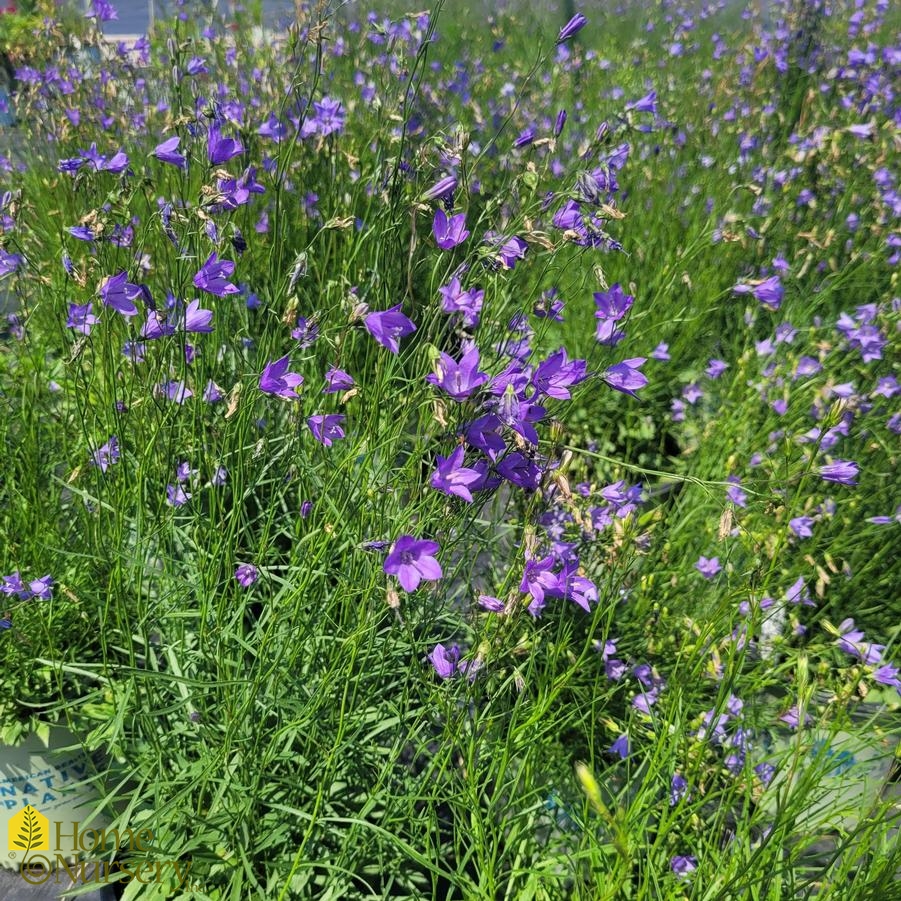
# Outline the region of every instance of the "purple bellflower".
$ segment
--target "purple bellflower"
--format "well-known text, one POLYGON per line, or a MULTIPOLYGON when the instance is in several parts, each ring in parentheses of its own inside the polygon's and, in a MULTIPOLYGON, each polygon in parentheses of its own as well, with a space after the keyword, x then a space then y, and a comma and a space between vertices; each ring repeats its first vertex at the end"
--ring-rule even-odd
POLYGON ((420 540, 408 535, 401 535, 394 543, 384 563, 384 573, 397 576, 403 590, 413 592, 422 581, 438 581, 443 575, 440 565, 434 556, 439 550, 439 545, 435 542, 427 540, 420 540))
POLYGON ((290 364, 289 356, 286 355, 279 359, 268 363, 260 376, 259 385, 261 391, 290 400, 298 400, 299 396, 295 389, 302 384, 304 380, 302 375, 287 370, 290 364))
POLYGON ((640 367, 647 361, 645 357, 628 359, 607 369, 604 378, 608 385, 616 390, 633 396, 637 396, 635 392, 647 385, 648 381, 647 377, 640 371, 640 367))
POLYGON ((211 164, 221 164, 245 152, 240 140, 223 137, 218 125, 211 125, 208 131, 208 158, 211 164))
POLYGON ((346 372, 338 368, 332 367, 325 374, 326 387, 323 389, 323 393, 330 394, 351 389, 355 383, 353 378, 346 372))
POLYGON ((568 360, 565 348, 560 349, 538 365, 533 376, 533 382, 538 392, 548 397, 564 400, 571 399, 569 388, 584 380, 587 373, 587 363, 583 360, 568 360))
POLYGON ((152 155, 162 162, 173 165, 184 170, 187 164, 186 157, 177 150, 180 142, 180 136, 174 136, 158 144, 152 152, 152 155))
POLYGON ((449 679, 456 673, 460 654, 460 649, 456 644, 446 647, 442 644, 437 644, 428 657, 437 675, 442 679, 449 679))
POLYGON ((138 308, 133 301, 139 297, 146 297, 143 287, 127 282, 127 273, 123 271, 116 275, 107 278, 102 284, 99 291, 103 303, 112 308, 124 316, 130 317, 138 314, 138 308))
POLYGON ((859 470, 858 464, 853 461, 837 460, 832 463, 821 466, 819 470, 820 477, 825 481, 851 486, 857 486, 856 478, 859 470))
POLYGON ((448 217, 440 207, 436 210, 433 222, 433 233, 438 247, 444 250, 450 250, 462 243, 469 237, 470 233, 465 226, 465 214, 461 213, 448 217))
POLYGON ((227 280, 233 275, 235 268, 234 262, 226 260, 219 260, 216 253, 212 252, 203 265, 193 278, 193 284, 198 288, 219 297, 240 293, 240 289, 227 280))
POLYGON ((91 456, 91 464, 99 468, 103 474, 109 467, 120 459, 120 451, 117 436, 113 435, 109 440, 94 451, 91 456))
POLYGON ((343 439, 345 435, 342 426, 345 420, 345 416, 340 414, 325 414, 308 417, 307 423, 314 438, 326 447, 330 447, 334 441, 343 439))
POLYGON ((210 310, 200 308, 200 300, 196 299, 189 302, 185 310, 184 319, 184 326, 186 331, 197 333, 210 333, 214 330, 211 324, 214 313, 210 310))
POLYGON ((395 354, 399 353, 399 341, 416 330, 415 324, 406 316, 400 312, 401 304, 397 304, 385 311, 369 313, 365 318, 364 323, 367 330, 377 342, 395 354))
POLYGON ((440 352, 440 356, 435 365, 435 372, 426 376, 426 381, 442 389, 456 401, 463 401, 470 397, 478 387, 488 381, 488 375, 478 370, 479 360, 479 351, 477 347, 473 347, 462 357, 459 364, 444 352, 440 352))
POLYGON ((438 465, 430 480, 430 486, 449 495, 454 495, 461 498, 468 503, 473 503, 471 488, 482 480, 483 474, 477 470, 462 466, 465 452, 464 447, 460 444, 449 457, 438 456, 438 465))
POLYGON ((245 563, 237 566, 235 573, 235 578, 241 587, 248 588, 252 586, 259 578, 259 570, 253 564, 245 563))
POLYGON ((582 30, 587 23, 587 19, 582 13, 577 13, 561 28, 556 41, 557 44, 561 44, 569 40, 582 30))

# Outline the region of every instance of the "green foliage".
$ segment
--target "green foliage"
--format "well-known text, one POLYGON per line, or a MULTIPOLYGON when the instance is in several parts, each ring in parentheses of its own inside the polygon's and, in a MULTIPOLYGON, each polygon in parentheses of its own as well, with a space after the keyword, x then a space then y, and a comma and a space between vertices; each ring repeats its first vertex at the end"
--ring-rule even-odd
MULTIPOLYGON (((3 249, 25 261, 3 279, 14 316, 0 347, 0 572, 54 578, 52 598, 0 595, 0 735, 13 742, 38 722, 62 721, 108 759, 103 792, 115 828, 151 828, 155 842, 131 861, 191 861, 193 890, 128 884, 124 898, 748 899, 889 897, 900 862, 897 805, 881 796, 898 742, 898 692, 875 681, 873 662, 839 649, 846 616, 897 660, 899 568, 882 518, 896 509, 897 442, 873 385, 896 370, 899 310, 873 178, 894 142, 887 126, 863 143, 846 132, 856 115, 827 95, 799 108, 807 80, 762 65, 740 86, 730 56, 696 96, 698 58, 670 55, 657 33, 640 42, 648 10, 599 11, 573 63, 552 48, 558 25, 537 8, 472 21, 439 4, 428 25, 411 16, 393 33, 380 18, 369 33, 342 29, 325 4, 284 38, 253 47, 176 20, 148 57, 99 44, 76 86, 24 84, 18 99, 29 166, 6 174, 3 249), (517 313, 529 318, 536 362, 563 345, 591 371, 569 402, 549 396, 535 454, 553 461, 535 493, 504 487, 471 505, 433 489, 429 477, 480 407, 451 400, 426 381, 442 351, 458 360, 466 330, 440 310, 438 290, 457 272, 486 292, 477 337, 484 370, 498 376, 517 313), (620 208, 607 207, 605 226, 627 252, 601 254, 548 227, 547 192, 566 200, 623 136, 633 144, 620 208), (99 301, 99 289, 118 271, 149 288, 159 313, 200 295, 213 312, 215 332, 142 336, 148 313, 129 319, 99 301), (520 580, 551 536, 578 552, 579 571, 597 590, 587 610, 562 597, 533 612, 520 580), (736 163, 739 125, 712 132, 710 111, 747 102, 761 109, 771 100, 781 138, 756 147, 755 166, 801 173, 785 188, 736 163), (437 541, 444 577, 404 594, 383 567, 388 546, 403 534, 437 541), (453 160, 471 243, 440 253, 430 232, 436 204, 423 198, 453 160), (345 104, 345 130, 272 142, 257 130, 270 111, 285 121, 327 94, 345 104), (247 148, 240 160, 210 164, 206 137, 221 79, 223 97, 261 99, 223 127, 247 148), (598 344, 592 296, 617 282, 636 298, 621 347, 598 344), (837 317, 866 303, 886 344, 882 358, 865 362, 837 336, 837 317), (779 312, 735 292, 779 253, 791 266, 779 312), (394 355, 367 334, 362 316, 401 304, 417 326, 394 355), (645 356, 665 341, 671 361, 648 360, 638 399, 611 390, 600 375, 624 357, 645 356), (857 489, 820 480, 824 433, 844 426, 840 449, 861 464, 857 489), (212 251, 235 262, 241 293, 213 298, 193 278, 212 251), (579 139, 541 140, 513 153, 515 133, 566 106, 579 139), (285 354, 305 379, 299 400, 261 393, 263 367, 285 354), (640 98, 648 71, 667 83, 654 132, 609 89, 640 98), (485 231, 524 236, 530 253, 512 269, 496 265, 485 231), (317 413, 346 415, 346 438, 326 447, 312 439, 306 418, 317 413), (466 671, 441 680, 428 659, 438 645, 459 644, 466 671), (70 174, 59 161, 83 159, 93 141, 107 162, 123 147, 126 171, 85 164, 70 174), (100 320, 86 335, 66 325, 69 305, 91 303, 100 320), (322 374, 333 365, 353 374, 353 390, 324 395, 322 374), (550 287, 567 302, 562 324, 533 313, 550 287), (188 168, 161 163, 152 148, 177 134, 188 168), (250 203, 223 206, 232 179, 265 187, 250 203), (799 333, 766 356, 757 349, 785 321, 799 333), (643 500, 618 507, 602 490, 641 485, 643 500), (301 315, 320 330, 311 344, 290 336, 301 315), (817 520, 812 538, 800 540, 789 524, 800 515, 817 520), (834 393, 839 379, 871 393, 866 403, 834 393), (120 456, 103 468, 94 454, 114 435, 120 456), (822 373, 796 378, 801 355, 815 354, 822 373), (718 558, 723 569, 707 579, 695 567, 700 555, 718 558), (434 85, 466 69, 472 78, 453 92, 434 85), (234 578, 242 563, 260 569, 249 588, 234 578), (804 151, 788 135, 830 134, 804 151), (816 190, 819 207, 797 203, 798 189, 816 190), (222 390, 220 404, 201 400, 210 383, 222 390), (862 222, 853 238, 843 224, 853 210, 862 222), (495 597, 504 611, 488 613, 476 599, 495 597), (705 375, 712 358, 729 363, 718 377, 705 375), (697 868, 677 873, 672 861, 692 857, 697 868), (691 385, 704 390, 673 415, 691 385), (211 72, 186 75, 196 56, 211 72)), ((731 10, 693 33, 742 46, 748 26, 731 10)), ((71 45, 50 26, 39 51, 57 64, 72 63, 71 45)), ((821 43, 847 44, 842 26, 828 22, 821 43)))

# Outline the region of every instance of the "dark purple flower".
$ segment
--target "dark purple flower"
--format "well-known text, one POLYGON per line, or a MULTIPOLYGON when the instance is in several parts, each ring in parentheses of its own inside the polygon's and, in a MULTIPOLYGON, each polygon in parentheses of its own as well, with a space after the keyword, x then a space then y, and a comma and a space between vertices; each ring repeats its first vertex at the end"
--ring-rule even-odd
POLYGON ((498 242, 498 248, 496 251, 496 260, 502 268, 511 270, 515 267, 516 261, 524 258, 528 249, 528 246, 525 241, 517 236, 507 238, 500 238, 498 242))
POLYGON ((394 543, 384 563, 384 572, 397 577, 403 589, 408 592, 414 591, 422 580, 433 581, 441 579, 443 575, 440 565, 434 556, 439 550, 439 545, 435 542, 427 540, 420 540, 408 535, 401 535, 394 543))
POLYGON ((361 543, 360 546, 361 549, 369 552, 375 552, 384 550, 390 546, 390 542, 378 540, 369 540, 361 543))
POLYGON ((62 173, 67 173, 73 175, 85 165, 86 160, 80 157, 76 157, 72 158, 66 158, 58 160, 58 171, 62 173))
POLYGON ((551 288, 543 293, 533 308, 533 314, 539 318, 548 318, 562 323, 563 317, 564 301, 558 297, 557 289, 551 288))
POLYGON ((212 404, 222 401, 224 397, 224 393, 220 387, 211 379, 209 379, 202 395, 202 398, 204 402, 212 404))
POLYGON ((624 318, 634 303, 634 297, 623 292, 620 283, 615 283, 608 291, 595 293, 594 297, 596 308, 595 317, 598 321, 596 336, 596 340, 603 345, 615 346, 625 334, 615 325, 624 318))
POLYGON ((523 130, 513 142, 513 147, 518 149, 529 145, 533 142, 537 132, 537 129, 533 126, 529 126, 523 130))
POLYGON ((298 400, 299 396, 295 389, 302 384, 304 380, 302 375, 288 371, 290 363, 289 356, 285 355, 278 360, 269 362, 265 367, 259 379, 259 386, 261 391, 290 400, 298 400))
POLYGON ((317 323, 314 319, 308 319, 302 316, 298 316, 296 327, 291 332, 291 336, 294 340, 298 341, 301 349, 309 348, 315 342, 319 335, 319 327, 317 323))
POLYGON ((240 293, 240 289, 228 281, 229 277, 233 275, 235 268, 234 262, 226 260, 219 260, 216 253, 212 252, 203 265, 193 278, 193 284, 198 288, 219 297, 240 293))
POLYGON ((566 42, 578 33, 587 23, 587 19, 582 13, 577 13, 562 27, 558 35, 556 43, 559 44, 566 42))
POLYGON ((119 174, 125 170, 128 166, 129 161, 127 155, 121 150, 108 159, 104 158, 100 163, 98 167, 100 170, 112 172, 114 174, 119 174))
POLYGON ((538 435, 533 423, 542 420, 546 413, 545 407, 527 400, 520 400, 513 386, 509 384, 503 394, 492 406, 503 423, 534 445, 538 445, 538 435))
POLYGON ((466 215, 462 213, 448 217, 442 209, 438 208, 435 213, 433 224, 433 233, 438 247, 444 250, 450 250, 462 243, 469 237, 470 233, 465 226, 466 215))
POLYGON ((150 310, 147 315, 147 319, 142 328, 140 334, 141 337, 147 340, 156 340, 176 333, 174 325, 170 324, 167 318, 155 310, 150 310))
POLYGON ((334 441, 343 439, 345 435, 342 426, 345 420, 345 416, 340 414, 311 415, 306 421, 314 438, 325 446, 330 447, 334 441))
POLYGON ((565 109, 561 109, 558 113, 555 122, 553 132, 554 138, 559 137, 563 130, 567 119, 567 112, 565 109))
POLYGON ((395 354, 399 353, 399 341, 416 330, 415 324, 406 316, 400 312, 401 304, 397 304, 385 311, 369 313, 364 320, 365 327, 375 340, 395 354))
POLYGON ((208 131, 208 158, 211 164, 221 164, 245 152, 240 140, 223 137, 218 125, 211 125, 208 131))
POLYGON ((259 571, 257 567, 252 564, 244 563, 237 566, 235 573, 235 578, 241 587, 248 588, 252 586, 259 578, 259 571))
POLYGON ((530 604, 529 611, 536 615, 544 608, 546 596, 558 597, 562 594, 559 575, 553 571, 556 563, 554 555, 549 555, 541 559, 533 559, 526 562, 519 590, 531 596, 534 600, 536 609, 530 604))
POLYGON ((563 598, 571 601, 588 613, 591 613, 591 605, 598 602, 598 593, 596 585, 589 579, 578 572, 575 563, 566 563, 560 575, 559 584, 563 598))
POLYGON ((670 791, 670 806, 675 806, 686 794, 688 787, 687 780, 681 775, 677 773, 672 776, 670 791))
POLYGON ((312 122, 319 134, 326 136, 342 130, 345 123, 345 116, 341 102, 325 96, 319 101, 315 101, 313 105, 315 112, 312 122))
POLYGON ((568 230, 577 230, 581 228, 583 218, 580 205, 570 198, 554 215, 552 221, 553 225, 558 228, 568 230))
POLYGON ((208 73, 209 71, 204 59, 198 56, 192 56, 185 65, 185 71, 188 76, 195 77, 201 74, 208 73))

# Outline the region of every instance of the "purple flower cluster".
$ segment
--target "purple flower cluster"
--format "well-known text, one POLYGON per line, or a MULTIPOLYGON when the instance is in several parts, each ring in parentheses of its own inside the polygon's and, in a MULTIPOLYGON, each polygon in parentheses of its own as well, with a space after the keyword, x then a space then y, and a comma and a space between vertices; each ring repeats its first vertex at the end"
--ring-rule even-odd
POLYGON ((12 598, 16 598, 23 601, 34 599, 45 600, 51 600, 54 580, 49 574, 39 578, 26 582, 22 580, 18 570, 9 575, 0 577, 0 593, 12 598))

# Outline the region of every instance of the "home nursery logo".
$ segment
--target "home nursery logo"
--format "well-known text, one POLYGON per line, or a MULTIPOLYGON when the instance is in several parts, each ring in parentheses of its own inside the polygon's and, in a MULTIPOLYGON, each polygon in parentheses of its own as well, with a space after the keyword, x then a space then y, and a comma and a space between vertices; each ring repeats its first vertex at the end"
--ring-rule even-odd
POLYGON ((8 824, 8 843, 9 851, 14 853, 18 849, 25 853, 35 850, 49 850, 49 820, 29 804, 11 818, 8 824))
POLYGON ((19 860, 19 872, 25 881, 35 886, 55 880, 56 884, 130 882, 199 890, 199 886, 187 884, 193 862, 189 860, 153 861, 104 860, 89 860, 82 855, 105 854, 112 852, 148 852, 152 846, 155 835, 151 829, 131 830, 82 828, 81 822, 51 821, 29 803, 9 819, 7 840, 9 859, 19 860))

